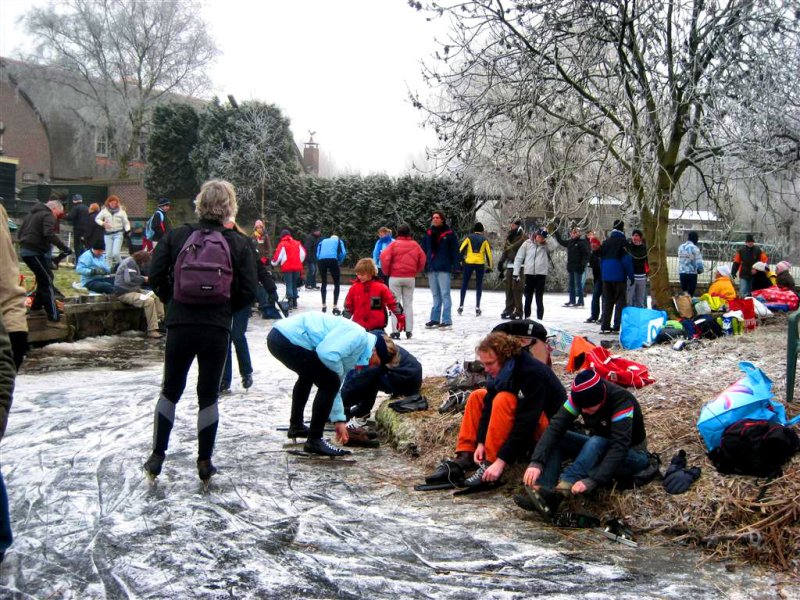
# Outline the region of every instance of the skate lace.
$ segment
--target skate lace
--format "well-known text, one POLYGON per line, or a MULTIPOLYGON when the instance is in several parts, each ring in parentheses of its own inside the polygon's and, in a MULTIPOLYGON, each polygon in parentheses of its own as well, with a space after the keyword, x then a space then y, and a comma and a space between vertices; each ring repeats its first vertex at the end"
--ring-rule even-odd
POLYGON ((334 447, 331 443, 324 439, 320 440, 320 445, 324 447, 326 449, 334 453, 335 454, 343 454, 343 451, 339 448, 335 446, 334 447))

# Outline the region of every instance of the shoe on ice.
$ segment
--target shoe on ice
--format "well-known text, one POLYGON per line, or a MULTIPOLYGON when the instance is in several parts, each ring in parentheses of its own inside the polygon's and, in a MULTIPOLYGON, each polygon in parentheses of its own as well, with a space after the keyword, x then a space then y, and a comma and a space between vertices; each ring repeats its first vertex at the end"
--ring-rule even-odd
POLYGON ((480 308, 476 308, 476 316, 481 316, 482 312, 480 308))
POLYGON ((333 445, 328 441, 321 438, 316 438, 314 439, 309 439, 304 445, 304 451, 308 453, 334 457, 343 456, 351 454, 351 452, 337 447, 333 445))
POLYGON ((242 376, 242 385, 244 389, 249 389, 253 384, 253 380, 252 373, 245 375, 242 376))
POLYGON ((438 328, 440 325, 440 323, 436 321, 430 321, 424 324, 427 329, 438 328))
POLYGON ((204 482, 208 482, 213 475, 217 473, 217 469, 212 463, 210 459, 200 460, 199 458, 197 462, 198 475, 200 479, 204 482))
POLYGON ((287 438, 307 438, 309 434, 309 428, 305 425, 298 426, 290 425, 287 431, 287 438))
POLYGON ((154 478, 160 475, 165 456, 161 455, 157 455, 154 451, 144 464, 144 469, 148 475, 154 478))
POLYGON ((457 310, 458 315, 462 315, 463 313, 463 306, 459 306, 457 310))
POLYGON ((398 332, 393 332, 391 333, 390 334, 390 338, 395 339, 400 339, 400 333, 398 332))
POLYGON ((336 316, 340 316, 342 313, 342 312, 338 307, 334 306, 332 310, 332 314, 336 316))
POLYGON ((406 339, 411 339, 413 335, 414 334, 410 331, 406 331, 406 339))

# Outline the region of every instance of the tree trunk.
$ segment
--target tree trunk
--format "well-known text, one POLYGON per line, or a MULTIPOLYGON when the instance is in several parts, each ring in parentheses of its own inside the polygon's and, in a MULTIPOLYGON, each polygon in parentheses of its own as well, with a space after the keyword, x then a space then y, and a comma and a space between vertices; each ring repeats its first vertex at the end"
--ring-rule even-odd
POLYGON ((649 277, 653 306, 669 311, 672 305, 671 296, 672 298, 667 258, 667 235, 669 224, 669 196, 660 195, 662 199, 658 205, 658 210, 654 213, 645 207, 642 211, 643 232, 648 245, 648 261, 650 269, 649 277))

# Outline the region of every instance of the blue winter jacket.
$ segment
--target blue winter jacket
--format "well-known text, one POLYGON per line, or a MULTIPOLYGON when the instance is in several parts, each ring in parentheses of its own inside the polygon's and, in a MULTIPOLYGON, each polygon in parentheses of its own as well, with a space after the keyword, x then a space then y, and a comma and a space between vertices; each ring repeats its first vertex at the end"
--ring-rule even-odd
POLYGON ((317 260, 328 259, 336 259, 340 265, 344 260, 347 254, 346 248, 344 243, 341 239, 334 235, 326 238, 320 241, 317 246, 317 260))
POLYGON ((83 286, 90 280, 97 277, 101 277, 110 273, 110 269, 107 264, 105 254, 99 257, 95 256, 92 250, 88 249, 80 255, 76 264, 75 271, 80 274, 80 285, 83 286))
POLYGON ((374 247, 373 254, 372 258, 378 268, 382 267, 381 266, 380 259, 380 253, 390 244, 394 241, 393 236, 387 235, 378 239, 374 247))
POLYGON ((434 233, 432 228, 429 228, 422 242, 422 247, 426 254, 427 259, 425 267, 426 271, 441 272, 450 272, 460 266, 461 262, 458 237, 448 226, 444 224, 442 232, 438 234, 441 238, 435 252, 432 237, 434 233))
POLYGON ((600 249, 601 259, 602 281, 607 282, 620 282, 626 279, 633 280, 634 276, 632 257, 625 250, 627 242, 624 233, 614 229, 603 242, 600 249))
POLYGON ((692 241, 686 241, 678 247, 679 274, 697 274, 703 272, 704 266, 700 250, 692 241))
MULTIPOLYGON (((293 344, 315 352, 323 364, 339 376, 340 384, 344 381, 345 374, 357 366, 364 366, 368 364, 377 340, 376 336, 368 332, 361 326, 347 319, 317 312, 309 312, 283 319, 275 323, 274 327, 293 344)), ((340 389, 336 396, 329 416, 330 422, 346 421, 340 389)))

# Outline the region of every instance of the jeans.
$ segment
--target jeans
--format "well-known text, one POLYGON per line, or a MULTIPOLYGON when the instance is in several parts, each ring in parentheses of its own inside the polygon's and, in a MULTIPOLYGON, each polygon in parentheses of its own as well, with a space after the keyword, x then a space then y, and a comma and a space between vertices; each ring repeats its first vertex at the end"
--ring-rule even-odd
POLYGON ((745 298, 752 295, 752 279, 748 279, 740 278, 739 283, 739 297, 745 298))
POLYGON ((104 237, 107 265, 113 270, 115 265, 119 264, 121 260, 121 251, 123 239, 123 232, 121 231, 111 233, 106 233, 104 237))
POLYGON ((695 294, 697 284, 697 274, 684 273, 680 273, 679 276, 682 291, 687 292, 692 298, 695 294))
POLYGON ((286 298, 295 300, 299 297, 297 289, 300 277, 300 271, 288 271, 283 273, 286 292, 286 298))
POLYGON ((448 271, 432 271, 428 273, 429 279, 429 284, 433 299, 433 304, 429 319, 433 322, 445 324, 452 324, 451 310, 452 304, 450 292, 451 288, 451 273, 448 271))
POLYGON ((463 307, 469 283, 473 272, 475 273, 476 281, 476 308, 480 308, 483 281, 485 270, 484 265, 476 265, 464 264, 463 277, 460 292, 460 306, 463 307))
POLYGON ((307 262, 306 267, 306 273, 305 282, 306 288, 313 289, 316 285, 317 262, 307 262))
POLYGON ((164 368, 161 394, 157 403, 155 414, 153 450, 156 454, 164 455, 167 450, 175 416, 176 405, 185 390, 188 373, 196 357, 198 365, 197 394, 199 409, 197 417, 198 445, 198 460, 206 460, 212 457, 218 425, 218 394, 229 342, 229 332, 221 327, 186 325, 176 325, 168 328, 164 360, 164 368))
POLYGON ((21 257, 26 265, 30 268, 34 275, 36 280, 36 287, 34 300, 30 310, 44 309, 50 322, 59 320, 59 314, 55 302, 55 289, 53 283, 52 262, 49 253, 21 257))
POLYGON ((326 306, 327 290, 327 274, 330 270, 334 285, 333 300, 334 306, 338 305, 338 300, 340 292, 340 265, 336 259, 319 259, 318 264, 321 282, 321 297, 323 306, 326 306))
POLYGON ((580 271, 568 271, 569 303, 583 306, 584 304, 583 288, 581 286, 583 280, 584 270, 580 271))
POLYGON ((10 515, 8 499, 1 471, 0 474, 0 554, 4 553, 12 543, 13 539, 10 521, 10 515))
POLYGON ((312 387, 317 385, 317 392, 313 403, 312 414, 308 439, 322 439, 324 427, 328 419, 340 386, 339 376, 323 364, 316 352, 293 344, 281 333, 276 329, 272 329, 267 337, 267 346, 272 355, 288 368, 298 374, 298 380, 293 387, 290 426, 302 427, 304 423, 304 412, 312 387))
POLYGON ((527 320, 530 317, 532 308, 532 300, 535 294, 537 310, 537 319, 540 320, 544 317, 544 310, 543 297, 546 281, 546 275, 525 275, 524 300, 524 316, 527 320))
MULTIPOLYGON (((610 445, 610 439, 599 436, 588 436, 569 430, 560 441, 558 445, 552 449, 545 465, 538 483, 542 486, 550 489, 554 488, 559 479, 573 484, 588 477, 591 471, 600 464, 610 445), (563 460, 575 459, 562 473, 560 469, 563 460)), ((649 460, 647 452, 639 450, 630 449, 623 464, 616 470, 615 477, 631 476, 647 467, 649 460)))
POLYGON ((226 363, 220 387, 222 389, 229 389, 232 382, 232 354, 231 345, 235 346, 239 372, 240 376, 250 375, 253 371, 248 343, 246 337, 246 333, 251 311, 250 307, 246 306, 233 314, 231 330, 231 342, 228 346, 226 363))
POLYGON ((102 294, 115 294, 114 280, 114 276, 96 276, 86 281, 84 287, 89 291, 102 294))

